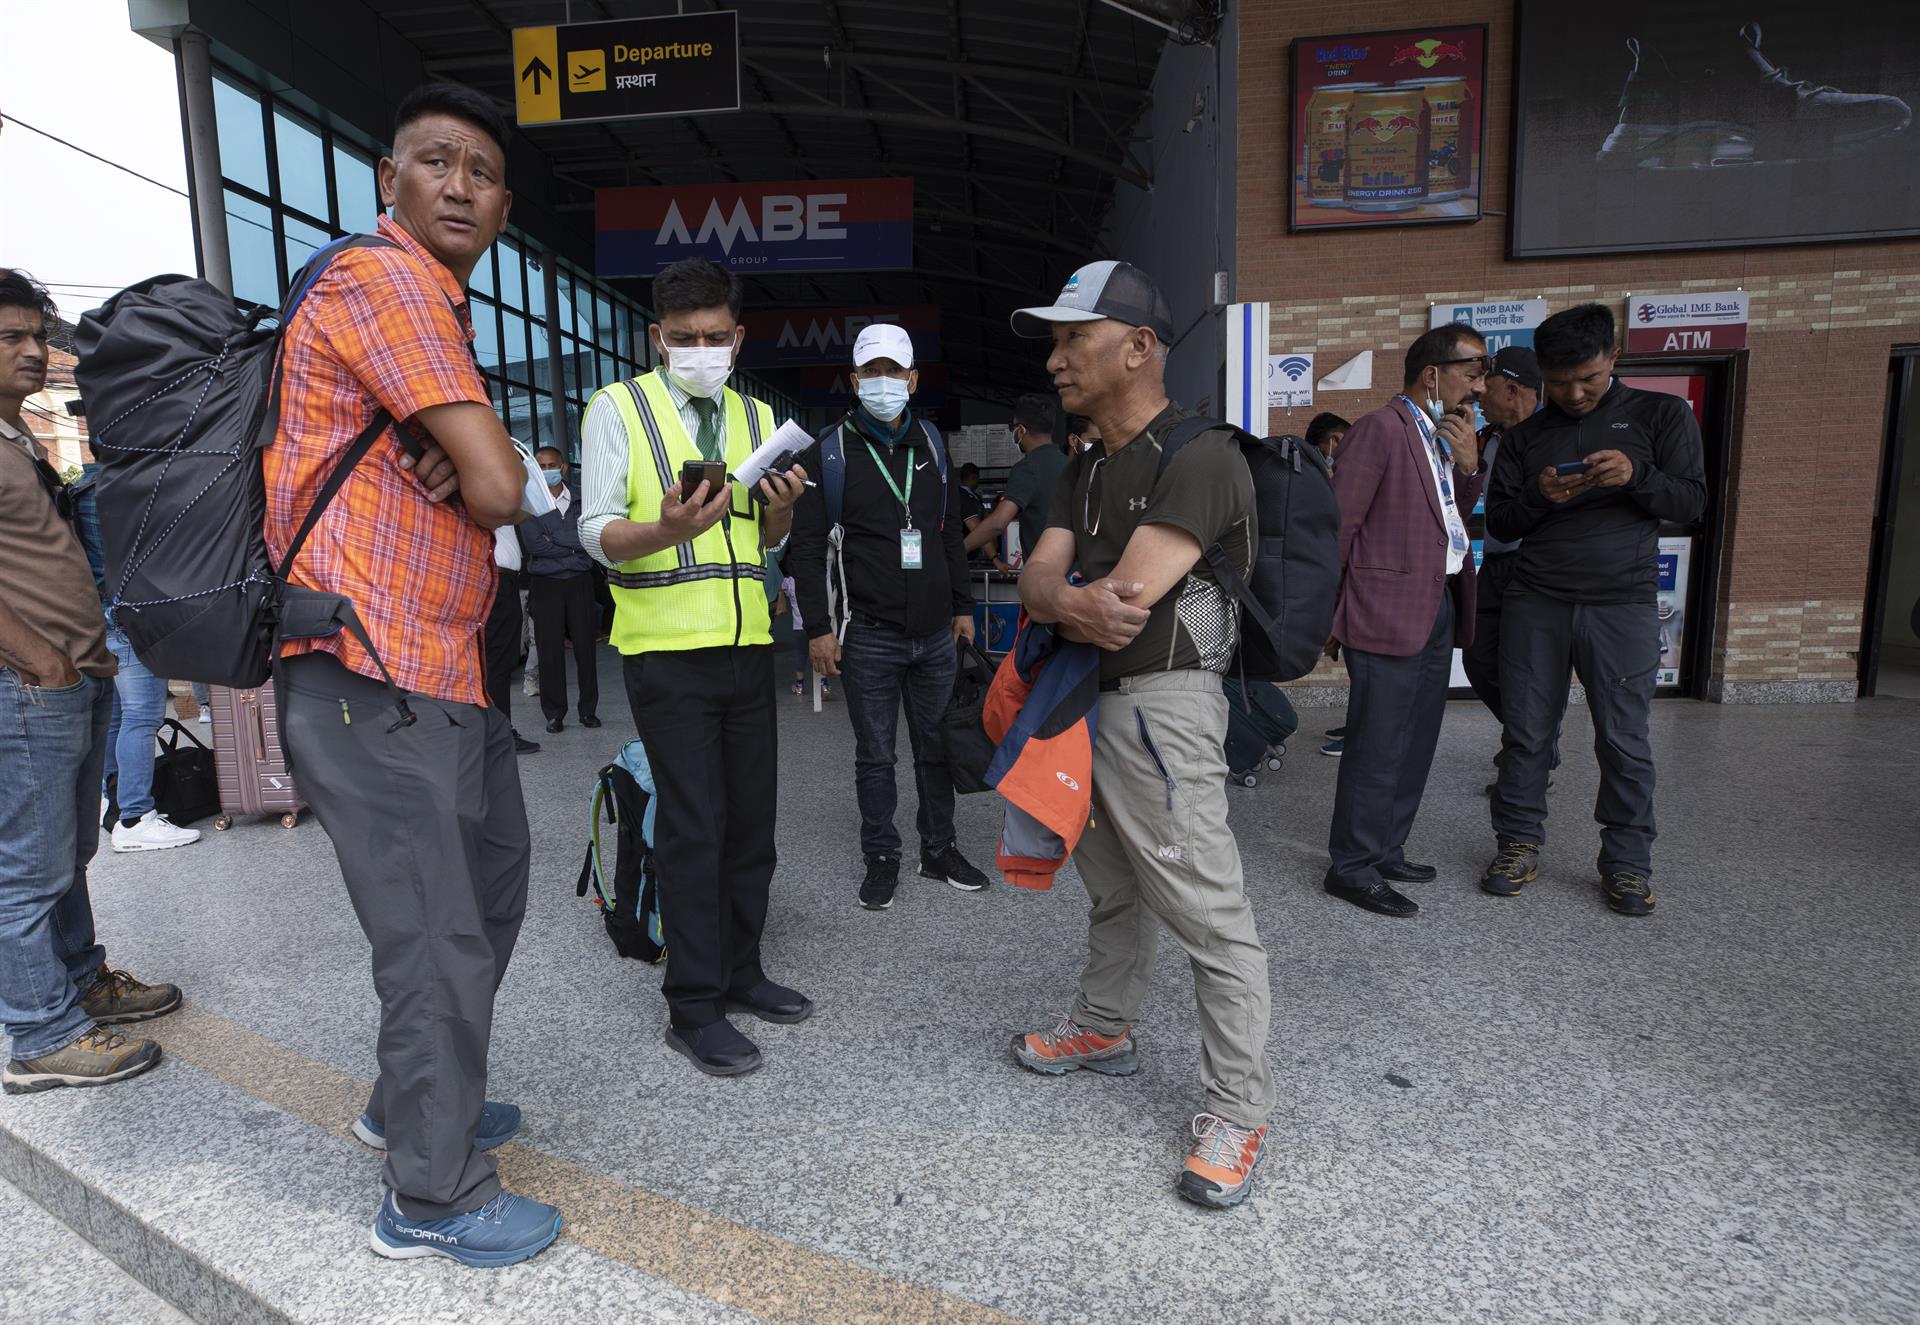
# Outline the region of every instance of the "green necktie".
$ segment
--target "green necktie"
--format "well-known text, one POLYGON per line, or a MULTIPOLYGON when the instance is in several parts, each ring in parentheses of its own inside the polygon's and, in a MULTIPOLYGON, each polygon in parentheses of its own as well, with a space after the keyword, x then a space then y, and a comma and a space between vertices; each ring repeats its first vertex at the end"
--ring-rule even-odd
POLYGON ((695 443, 702 456, 709 461, 720 461, 724 459, 724 443, 720 413, 720 402, 709 398, 690 395, 689 402, 698 417, 698 427, 695 443))

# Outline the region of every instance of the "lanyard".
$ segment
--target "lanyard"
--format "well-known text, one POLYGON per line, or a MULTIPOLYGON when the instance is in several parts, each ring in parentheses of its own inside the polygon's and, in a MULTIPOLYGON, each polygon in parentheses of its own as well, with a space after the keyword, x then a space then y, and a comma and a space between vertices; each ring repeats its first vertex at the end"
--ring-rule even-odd
POLYGON ((1457 552, 1464 548, 1464 525, 1460 525, 1454 490, 1451 480, 1452 458, 1450 447, 1429 420, 1410 398, 1403 395, 1399 398, 1406 402, 1422 435, 1430 465, 1435 473, 1442 497, 1443 520, 1449 535, 1450 546, 1457 552))
POLYGON ((862 439, 891 492, 902 505, 905 513, 905 528, 910 530, 914 527, 910 505, 915 469, 911 453, 907 451, 908 459, 904 494, 871 441, 862 439))

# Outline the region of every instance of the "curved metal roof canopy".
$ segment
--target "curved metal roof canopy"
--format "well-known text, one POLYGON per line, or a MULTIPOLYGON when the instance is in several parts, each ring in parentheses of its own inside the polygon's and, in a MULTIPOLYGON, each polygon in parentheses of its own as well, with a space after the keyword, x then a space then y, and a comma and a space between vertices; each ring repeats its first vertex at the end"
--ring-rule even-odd
MULTIPOLYGON (((1102 256, 1098 231, 1116 187, 1151 188, 1149 144, 1132 136, 1149 103, 1149 86, 1170 29, 1191 40, 1210 5, 1187 0, 824 0, 685 0, 684 11, 737 8, 742 45, 742 109, 737 113, 528 128, 520 132, 548 160, 559 210, 590 210, 594 188, 620 185, 908 175, 915 179, 914 271, 748 277, 750 301, 760 307, 910 302, 938 303, 946 319, 945 356, 961 394, 1002 398, 1043 380, 1037 356, 1022 356, 1003 334, 1009 307, 1047 298, 1075 265, 1102 256)), ((378 5, 380 16, 419 49, 429 69, 513 103, 509 33, 516 27, 653 15, 673 6, 604 0, 399 0, 378 5)))

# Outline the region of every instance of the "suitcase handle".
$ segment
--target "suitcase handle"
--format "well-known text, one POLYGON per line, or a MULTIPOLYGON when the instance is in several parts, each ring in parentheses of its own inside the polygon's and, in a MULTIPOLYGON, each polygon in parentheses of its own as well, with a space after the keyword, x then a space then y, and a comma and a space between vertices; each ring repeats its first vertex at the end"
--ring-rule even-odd
POLYGON ((264 732, 264 718, 263 709, 256 692, 251 709, 250 733, 253 739, 255 763, 264 762, 267 754, 266 738, 264 732))

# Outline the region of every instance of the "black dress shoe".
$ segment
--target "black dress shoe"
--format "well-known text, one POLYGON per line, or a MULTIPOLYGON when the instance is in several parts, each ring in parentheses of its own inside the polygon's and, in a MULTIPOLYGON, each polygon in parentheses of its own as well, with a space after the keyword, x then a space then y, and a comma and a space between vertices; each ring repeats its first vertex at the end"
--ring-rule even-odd
POLYGON ((564 723, 562 719, 549 719, 546 725, 546 730, 550 733, 561 733, 564 729, 564 723))
POLYGON ((730 995, 727 1000, 727 1011, 750 1014, 766 1022, 789 1024, 801 1022, 809 1018, 815 1010, 815 1004, 804 995, 764 978, 753 990, 741 995, 730 995))
POLYGON ((664 1035, 666 1044, 684 1055, 704 1074, 719 1076, 743 1074, 759 1068, 762 1063, 761 1054, 751 1041, 725 1020, 721 1019, 704 1027, 682 1029, 669 1026, 664 1035))
POLYGON ((580 724, 583 728, 594 729, 602 726, 602 721, 595 716, 587 715, 579 718, 580 724))
POLYGON ((541 748, 540 744, 527 739, 515 731, 513 733, 514 746, 516 754, 529 754, 538 752, 541 748))
POLYGON ((1396 865, 1383 865, 1378 867, 1378 872, 1382 878, 1392 882, 1415 883, 1425 883, 1434 881, 1437 876, 1437 869, 1431 865, 1411 863, 1403 861, 1396 865))
POLYGON ((1392 917, 1405 917, 1414 915, 1419 909, 1416 903, 1400 894, 1382 880, 1363 885, 1329 880, 1323 885, 1327 893, 1369 911, 1392 917))

